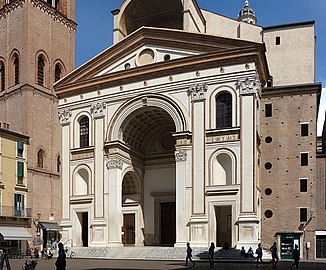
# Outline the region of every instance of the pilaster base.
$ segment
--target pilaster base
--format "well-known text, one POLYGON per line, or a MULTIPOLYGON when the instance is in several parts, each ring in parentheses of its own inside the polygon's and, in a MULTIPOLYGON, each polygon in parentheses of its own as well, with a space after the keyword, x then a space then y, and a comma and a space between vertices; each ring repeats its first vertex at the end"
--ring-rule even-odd
POLYGON ((107 245, 105 240, 106 238, 106 232, 107 224, 105 219, 101 218, 102 219, 94 219, 91 225, 92 235, 91 247, 92 246, 105 246, 107 245))
POLYGON ((190 241, 192 246, 195 247, 200 247, 207 246, 208 242, 208 220, 205 214, 200 216, 192 216, 189 222, 190 230, 190 241))
POLYGON ((244 246, 247 251, 249 247, 251 247, 255 250, 259 242, 259 227, 258 225, 260 221, 256 215, 241 215, 238 220, 237 224, 239 228, 239 240, 236 247, 237 249, 241 249, 244 246))

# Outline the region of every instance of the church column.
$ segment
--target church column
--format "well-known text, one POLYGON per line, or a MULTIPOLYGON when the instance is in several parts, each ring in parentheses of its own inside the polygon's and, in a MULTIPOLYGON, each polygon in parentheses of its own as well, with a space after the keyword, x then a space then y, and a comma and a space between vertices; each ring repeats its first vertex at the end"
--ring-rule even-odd
POLYGON ((190 222, 190 240, 193 246, 197 245, 200 246, 207 244, 207 235, 208 237, 207 228, 208 220, 205 211, 205 139, 206 138, 205 131, 205 97, 207 89, 207 84, 199 84, 189 87, 188 94, 191 98, 192 108, 192 214, 190 222))
POLYGON ((61 174, 62 196, 62 219, 59 225, 63 228, 62 235, 62 240, 65 241, 72 238, 71 231, 72 223, 70 213, 70 191, 71 183, 72 179, 70 179, 70 127, 71 117, 72 113, 70 109, 66 109, 58 111, 59 120, 62 128, 61 129, 62 138, 61 141, 61 174))
POLYGON ((104 148, 103 141, 104 143, 105 121, 105 116, 106 102, 93 104, 91 110, 94 120, 94 138, 96 138, 94 146, 94 210, 93 219, 91 229, 92 227, 92 245, 105 245, 105 233, 106 221, 104 215, 104 148))
POLYGON ((257 138, 257 104, 258 92, 260 89, 260 84, 259 79, 253 75, 252 76, 238 79, 237 86, 241 100, 240 122, 241 130, 241 180, 241 204, 240 214, 238 222, 239 230, 239 236, 238 249, 242 246, 252 246, 258 243, 259 233, 258 225, 259 221, 257 210, 256 193, 257 183, 256 179, 257 175, 257 138))
POLYGON ((122 246, 122 195, 122 175, 123 161, 117 157, 113 156, 114 157, 109 157, 107 164, 108 174, 108 183, 109 187, 108 188, 109 192, 108 201, 108 242, 109 246, 122 246))

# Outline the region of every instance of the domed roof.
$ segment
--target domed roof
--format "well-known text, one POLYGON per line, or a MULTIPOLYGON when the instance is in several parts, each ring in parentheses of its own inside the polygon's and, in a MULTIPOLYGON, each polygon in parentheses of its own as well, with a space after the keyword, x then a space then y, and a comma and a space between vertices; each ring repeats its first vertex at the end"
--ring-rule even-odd
POLYGON ((239 14, 238 21, 241 21, 253 24, 256 24, 257 20, 255 13, 255 12, 249 5, 249 0, 245 0, 244 7, 240 10, 239 14))

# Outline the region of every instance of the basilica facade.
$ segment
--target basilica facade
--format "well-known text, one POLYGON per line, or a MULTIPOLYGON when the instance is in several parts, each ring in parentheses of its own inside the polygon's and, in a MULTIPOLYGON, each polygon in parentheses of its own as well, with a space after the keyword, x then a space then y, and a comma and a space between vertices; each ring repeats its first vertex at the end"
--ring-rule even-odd
POLYGON ((62 196, 62 241, 75 247, 118 247, 123 245, 184 247, 188 241, 194 247, 207 247, 212 240, 219 247, 227 242, 233 247, 254 247, 261 242, 268 245, 277 240, 283 257, 287 256, 294 244, 299 244, 302 255, 307 245, 315 252, 318 222, 314 210, 318 208, 318 200, 311 199, 317 191, 316 150, 316 119, 321 86, 315 82, 315 52, 314 21, 269 27, 258 26, 255 13, 246 0, 237 20, 235 20, 200 8, 195 0, 175 1, 124 0, 118 10, 114 10, 114 44, 55 84, 55 91, 59 99, 59 114, 62 138, 61 164, 62 196), (306 183, 309 189, 300 191, 300 183, 306 183), (281 207, 286 201, 292 208, 281 207))

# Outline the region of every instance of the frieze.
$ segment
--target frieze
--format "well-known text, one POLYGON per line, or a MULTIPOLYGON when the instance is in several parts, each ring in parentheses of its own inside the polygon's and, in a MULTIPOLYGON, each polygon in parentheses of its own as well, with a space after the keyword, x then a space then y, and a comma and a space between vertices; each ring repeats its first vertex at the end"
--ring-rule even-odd
POLYGON ((199 84, 192 86, 190 86, 187 92, 189 97, 190 95, 192 99, 192 101, 198 101, 205 100, 205 93, 206 93, 208 89, 208 85, 205 83, 203 84, 199 84))
POLYGON ((178 150, 180 151, 176 151, 175 154, 175 161, 178 162, 183 162, 187 160, 187 155, 186 151, 184 151, 178 150))
POLYGON ((70 119, 72 115, 72 113, 70 109, 63 109, 58 112, 58 115, 60 122, 61 125, 66 125, 70 124, 71 120, 70 119))
POLYGON ((108 170, 111 169, 122 169, 123 165, 123 161, 121 159, 117 158, 110 158, 107 163, 106 165, 108 170))
POLYGON ((56 21, 60 22, 61 23, 67 27, 73 30, 76 30, 77 24, 73 21, 64 16, 67 15, 67 3, 64 3, 64 8, 62 14, 57 10, 51 6, 47 4, 44 0, 15 0, 17 1, 12 1, 11 3, 4 5, 2 9, 0 11, 0 19, 4 18, 15 10, 19 8, 22 8, 24 3, 28 1, 32 3, 34 7, 36 7, 50 16, 56 21))
POLYGON ((219 142, 234 141, 239 140, 239 135, 237 134, 234 134, 230 135, 223 135, 217 136, 207 137, 206 141, 208 142, 206 143, 219 142))
POLYGON ((257 77, 253 78, 248 78, 248 77, 246 78, 242 78, 237 80, 236 85, 238 91, 239 89, 240 94, 242 95, 249 94, 253 94, 259 92, 261 89, 261 85, 258 78, 257 77))
POLYGON ((104 111, 106 107, 106 103, 104 102, 99 102, 91 106, 91 113, 92 113, 94 118, 100 118, 104 117, 104 111))

